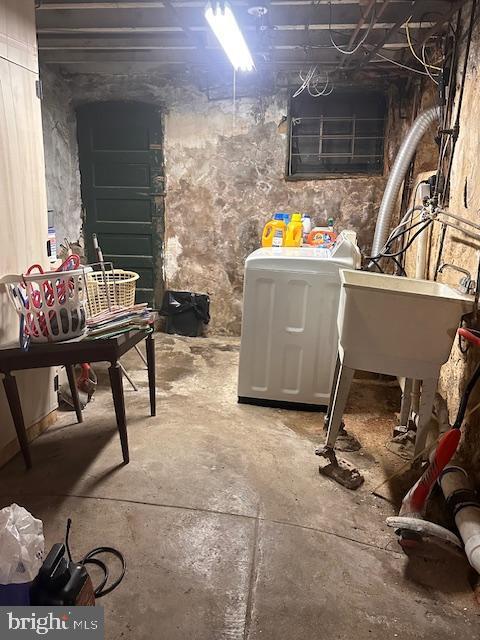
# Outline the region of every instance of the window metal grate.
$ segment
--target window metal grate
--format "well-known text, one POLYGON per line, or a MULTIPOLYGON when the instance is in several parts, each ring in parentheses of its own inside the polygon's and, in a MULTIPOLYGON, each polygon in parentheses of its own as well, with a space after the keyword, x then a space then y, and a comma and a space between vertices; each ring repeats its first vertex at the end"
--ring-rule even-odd
POLYGON ((327 174, 383 173, 385 114, 385 101, 383 95, 362 92, 360 99, 359 92, 350 92, 339 95, 334 102, 331 97, 320 99, 307 98, 300 102, 292 100, 290 117, 288 171, 288 177, 320 177, 327 174), (323 113, 316 115, 310 115, 311 111, 323 109, 323 113), (347 115, 329 115, 336 110, 340 113, 351 112, 347 115))

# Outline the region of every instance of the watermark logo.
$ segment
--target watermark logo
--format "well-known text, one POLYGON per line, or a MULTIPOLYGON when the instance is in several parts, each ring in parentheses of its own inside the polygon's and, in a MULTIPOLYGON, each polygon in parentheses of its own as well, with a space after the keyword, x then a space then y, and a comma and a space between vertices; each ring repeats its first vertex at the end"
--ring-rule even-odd
POLYGON ((84 638, 91 640, 104 640, 104 614, 103 607, 80 607, 0 607, 0 638, 12 638, 12 640, 29 640, 41 638, 54 638, 55 640, 68 639, 73 636, 79 639, 84 638))

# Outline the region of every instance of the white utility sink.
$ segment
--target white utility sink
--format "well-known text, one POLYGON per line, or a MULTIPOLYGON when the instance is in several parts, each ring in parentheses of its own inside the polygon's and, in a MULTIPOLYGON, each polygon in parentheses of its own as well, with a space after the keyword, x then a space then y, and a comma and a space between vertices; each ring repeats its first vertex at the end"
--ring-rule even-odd
POLYGON ((462 294, 451 287, 442 283, 374 273, 364 271, 340 270, 342 284, 338 320, 340 357, 344 365, 351 368, 411 378, 421 379, 433 377, 440 367, 448 359, 461 317, 473 309, 474 296, 462 294))

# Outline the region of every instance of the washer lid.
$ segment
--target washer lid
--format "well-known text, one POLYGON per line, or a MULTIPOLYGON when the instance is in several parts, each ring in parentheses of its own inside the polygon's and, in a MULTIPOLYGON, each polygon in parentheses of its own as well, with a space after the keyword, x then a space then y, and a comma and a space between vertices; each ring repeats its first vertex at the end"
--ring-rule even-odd
POLYGON ((325 272, 331 266, 336 265, 348 268, 354 268, 355 262, 355 247, 350 245, 351 251, 346 254, 343 251, 339 256, 335 250, 317 247, 300 247, 262 248, 258 249, 248 256, 246 260, 246 268, 251 269, 259 269, 280 270, 325 272))

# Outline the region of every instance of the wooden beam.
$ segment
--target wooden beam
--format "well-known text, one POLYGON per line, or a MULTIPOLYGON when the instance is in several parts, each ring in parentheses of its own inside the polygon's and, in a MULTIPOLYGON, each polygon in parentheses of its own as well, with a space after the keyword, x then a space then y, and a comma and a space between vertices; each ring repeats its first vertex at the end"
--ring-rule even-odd
MULTIPOLYGON (((368 16, 371 11, 376 9, 376 0, 371 0, 365 11, 361 16, 357 25, 357 26, 352 34, 346 47, 349 51, 352 47, 358 34, 365 24, 366 20, 368 16)), ((385 10, 385 9, 391 0, 384 0, 383 4, 382 4, 377 12, 374 19, 375 21, 371 28, 373 28, 385 10)), ((338 70, 339 71, 348 66, 350 61, 345 54, 345 57, 340 64, 338 70)))
MULTIPOLYGON (((38 47, 42 50, 102 49, 109 50, 134 49, 150 49, 170 47, 175 48, 193 45, 186 38, 184 33, 180 31, 157 34, 112 34, 38 34, 38 47)), ((277 31, 271 45, 276 48, 304 48, 304 33, 299 31, 277 31)), ((328 33, 324 31, 318 31, 311 34, 310 43, 315 50, 333 49, 328 37, 328 33)), ((387 49, 395 50, 402 49, 408 46, 404 38, 401 37, 385 45, 387 49)), ((256 38, 251 38, 250 47, 254 50, 257 44, 256 38)), ((379 34, 372 34, 370 40, 372 45, 376 44, 375 35, 378 39, 379 34)), ((210 43, 206 48, 216 47, 216 42, 212 39, 210 43)))
POLYGON ((201 36, 196 32, 195 32, 186 25, 184 23, 181 17, 174 6, 170 0, 162 0, 164 6, 168 13, 172 18, 174 22, 178 25, 190 40, 199 50, 204 50, 205 44, 201 36))
MULTIPOLYGON (((230 64, 224 56, 222 49, 210 49, 204 52, 199 52, 195 47, 185 48, 159 48, 144 50, 98 50, 92 49, 54 50, 41 50, 41 62, 52 64, 63 64, 89 62, 114 62, 118 63, 129 62, 155 62, 167 64, 203 64, 212 68, 224 63, 230 64)), ((289 49, 273 50, 272 61, 280 63, 288 62, 300 65, 306 60, 303 49, 299 47, 289 49)), ((315 51, 311 52, 309 57, 315 60, 317 64, 337 66, 338 62, 335 50, 322 51, 321 55, 315 55, 315 51)))
MULTIPOLYGON (((161 0, 132 2, 119 0, 115 2, 111 1, 97 2, 83 2, 79 1, 67 2, 49 2, 44 0, 37 8, 37 11, 60 10, 103 10, 136 9, 163 8, 164 4, 161 0)), ((274 6, 308 6, 312 4, 312 0, 273 0, 267 4, 274 6)), ((203 0, 176 0, 172 3, 175 8, 197 8, 205 6, 206 2, 203 0)), ((331 0, 332 5, 341 4, 342 6, 349 5, 357 5, 359 0, 331 0)), ((232 6, 238 6, 249 7, 249 2, 245 1, 231 0, 232 6)), ((321 5, 321 4, 328 5, 330 0, 317 0, 316 4, 321 5)), ((410 0, 390 0, 398 4, 404 4, 410 0)))
MULTIPOLYGON (((355 41, 357 35, 364 25, 371 11, 375 8, 376 4, 376 0, 370 0, 370 1, 365 10, 360 16, 358 23, 351 35, 348 43, 345 49, 350 49, 355 41)), ((375 17, 375 22, 377 21, 378 13, 375 17)), ((359 5, 360 9, 361 7, 360 3, 359 5)))
MULTIPOLYGON (((383 4, 379 8, 376 15, 376 23, 379 19, 383 14, 388 5, 390 4, 391 0, 384 0, 383 4)), ((345 55, 345 58, 339 66, 338 71, 346 70, 347 68, 351 66, 350 64, 352 60, 345 55)), ((354 38, 352 37, 348 47, 349 48, 353 45, 354 38)), ((364 20, 360 28, 362 27, 365 22, 366 15, 364 20)))
MULTIPOLYGON (((127 26, 115 27, 78 26, 72 27, 39 27, 36 34, 58 34, 91 33, 122 33, 141 34, 185 31, 181 26, 141 26, 131 27, 127 26)), ((276 25, 275 29, 279 31, 304 31, 304 25, 276 25)), ((332 30, 349 30, 356 27, 355 23, 347 24, 332 24, 332 30)), ((410 28, 422 29, 426 29, 434 23, 428 22, 419 23, 417 22, 409 22, 410 28)), ((326 24, 315 24, 309 26, 309 30, 328 31, 330 25, 326 24)), ((391 28, 395 26, 390 23, 377 23, 373 28, 377 30, 391 28)), ((208 26, 194 26, 189 27, 190 31, 199 32, 210 30, 208 26)), ((255 27, 244 27, 244 31, 256 31, 255 27)), ((392 34, 398 30, 398 26, 392 34)))
POLYGON ((393 25, 389 29, 381 42, 374 46, 369 52, 364 59, 361 60, 359 64, 354 67, 357 70, 361 69, 367 64, 368 64, 378 51, 383 48, 386 43, 394 36, 413 13, 417 7, 421 5, 422 0, 415 0, 409 3, 409 7, 402 13, 402 17, 393 25))
MULTIPOLYGON (((188 62, 182 61, 177 62, 156 60, 144 61, 127 60, 123 61, 105 61, 101 60, 89 61, 82 60, 76 61, 69 60, 41 62, 46 66, 70 68, 72 73, 95 73, 95 69, 103 68, 105 73, 122 74, 128 73, 128 69, 141 73, 154 69, 190 69, 194 68, 211 70, 211 65, 196 59, 188 62)), ((296 73, 308 66, 318 65, 318 60, 312 59, 303 59, 302 61, 294 60, 284 60, 263 62, 256 65, 256 69, 266 69, 296 73)), ((379 70, 390 72, 390 76, 395 77, 409 75, 410 72, 399 69, 397 74, 396 68, 389 64, 379 63, 367 68, 367 71, 377 74, 379 70)), ((222 65, 216 64, 215 71, 223 70, 227 71, 231 70, 231 64, 227 61, 222 65)), ((325 68, 334 68, 336 63, 325 64, 325 68)))

